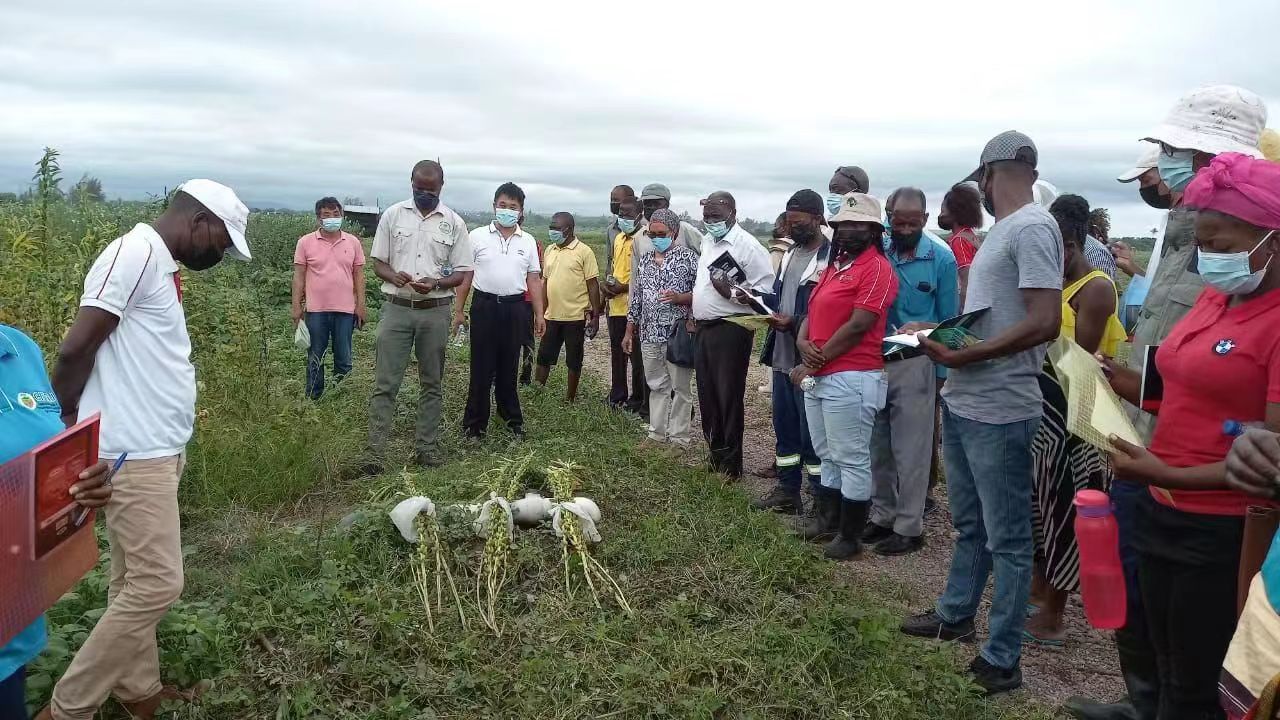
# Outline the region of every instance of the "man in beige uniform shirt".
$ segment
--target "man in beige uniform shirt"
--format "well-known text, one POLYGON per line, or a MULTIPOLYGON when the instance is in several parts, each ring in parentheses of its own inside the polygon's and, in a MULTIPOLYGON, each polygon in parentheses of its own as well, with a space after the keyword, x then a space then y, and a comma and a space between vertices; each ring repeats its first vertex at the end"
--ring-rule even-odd
POLYGON ((444 182, 443 168, 434 161, 420 161, 411 172, 412 198, 393 205, 381 215, 371 252, 384 300, 377 330, 375 384, 369 412, 368 461, 363 469, 366 474, 382 473, 386 442, 391 428, 396 398, 412 351, 417 357, 420 383, 419 409, 415 435, 416 460, 420 466, 431 467, 442 465, 437 443, 442 417, 441 385, 451 317, 450 308, 456 288, 471 276, 473 257, 467 228, 462 217, 439 201, 444 182))

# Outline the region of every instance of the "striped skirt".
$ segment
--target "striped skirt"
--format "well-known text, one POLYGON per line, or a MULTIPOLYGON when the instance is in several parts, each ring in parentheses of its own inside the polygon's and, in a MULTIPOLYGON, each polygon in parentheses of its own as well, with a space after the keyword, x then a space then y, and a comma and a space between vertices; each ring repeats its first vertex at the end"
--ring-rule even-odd
POLYGON ((1079 583, 1079 554, 1074 530, 1075 512, 1073 501, 1076 493, 1081 489, 1109 490, 1111 477, 1110 463, 1100 451, 1066 430, 1067 399, 1050 362, 1046 363, 1039 380, 1044 399, 1044 415, 1033 442, 1033 519, 1038 560, 1043 564, 1048 582, 1059 591, 1077 592, 1079 583))

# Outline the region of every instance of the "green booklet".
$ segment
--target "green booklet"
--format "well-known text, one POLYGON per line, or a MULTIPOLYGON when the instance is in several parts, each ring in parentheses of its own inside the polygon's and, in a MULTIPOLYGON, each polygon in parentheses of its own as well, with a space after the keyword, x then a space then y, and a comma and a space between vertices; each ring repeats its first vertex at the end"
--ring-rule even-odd
MULTIPOLYGON (((981 342, 982 338, 972 332, 971 328, 982 316, 988 312, 990 308, 983 308, 978 310, 947 319, 931 330, 922 332, 931 339, 937 341, 953 349, 960 349, 981 342)), ((902 360, 920 356, 924 352, 920 349, 917 334, 897 334, 884 338, 883 354, 886 361, 902 360)))

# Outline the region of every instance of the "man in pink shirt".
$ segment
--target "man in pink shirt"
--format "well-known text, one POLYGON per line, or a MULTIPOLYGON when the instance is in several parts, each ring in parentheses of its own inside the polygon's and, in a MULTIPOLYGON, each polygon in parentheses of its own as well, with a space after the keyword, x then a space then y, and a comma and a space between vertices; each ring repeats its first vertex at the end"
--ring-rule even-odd
POLYGON ((304 319, 305 300, 305 320, 310 336, 307 370, 307 395, 316 400, 322 395, 325 384, 324 355, 332 342, 335 380, 341 380, 352 368, 352 337, 354 329, 363 325, 366 315, 364 267, 365 261, 364 251, 359 238, 342 231, 343 208, 335 197, 324 197, 315 204, 319 230, 300 237, 295 251, 292 290, 292 314, 295 325, 304 319))

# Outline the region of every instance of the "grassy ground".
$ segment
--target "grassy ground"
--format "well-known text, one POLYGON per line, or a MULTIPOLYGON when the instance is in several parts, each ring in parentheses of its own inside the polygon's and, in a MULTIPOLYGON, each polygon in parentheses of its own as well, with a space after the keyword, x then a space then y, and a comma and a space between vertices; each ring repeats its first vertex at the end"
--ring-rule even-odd
MULTIPOLYGON (((160 628, 166 681, 185 683, 209 677, 217 683, 201 705, 179 713, 184 718, 676 717, 681 718, 1042 718, 1020 701, 993 704, 977 698, 958 670, 968 658, 958 651, 905 640, 896 631, 898 615, 882 608, 885 589, 840 587, 810 547, 785 536, 773 519, 748 511, 744 494, 654 451, 641 450, 639 423, 605 408, 602 387, 587 377, 578 406, 564 408, 559 373, 546 391, 524 397, 531 438, 517 449, 496 429, 483 447, 463 447, 456 431, 466 386, 464 349, 452 348, 446 383, 446 468, 341 482, 336 469, 359 453, 371 383, 372 331, 357 334, 356 370, 317 404, 302 398, 303 357, 291 347, 287 310, 288 264, 294 239, 310 224, 306 218, 256 218, 251 231, 257 263, 186 274, 186 301, 201 386, 197 432, 182 490, 188 583, 184 598, 160 628), (559 542, 546 530, 520 532, 515 543, 513 578, 499 605, 502 635, 482 631, 468 605, 469 629, 445 612, 429 633, 409 568, 411 552, 384 515, 410 484, 439 503, 470 502, 488 495, 483 473, 514 452, 534 452, 542 465, 558 458, 581 464, 581 492, 598 500, 605 514, 598 556, 618 579, 635 611, 629 617, 608 601, 597 610, 578 575, 566 593, 559 542)), ((31 668, 30 701, 40 704, 105 605, 105 574, 99 568, 50 612, 50 648, 31 668)), ((394 428, 392 458, 408 461, 417 388, 409 371, 394 428)), ((471 588, 480 546, 455 527, 449 532, 452 569, 471 588)), ((23 208, 0 209, 0 230, 23 223, 23 208)), ((75 287, 51 288, 45 306, 55 309, 75 287)), ((103 239, 129 222, 103 220, 103 239)), ((41 324, 41 341, 48 350, 57 339, 41 324)), ((23 318, 0 313, 0 320, 23 327, 23 318)), ((52 250, 71 253, 68 234, 52 250)), ((13 238, 0 234, 0 256, 13 238)))

